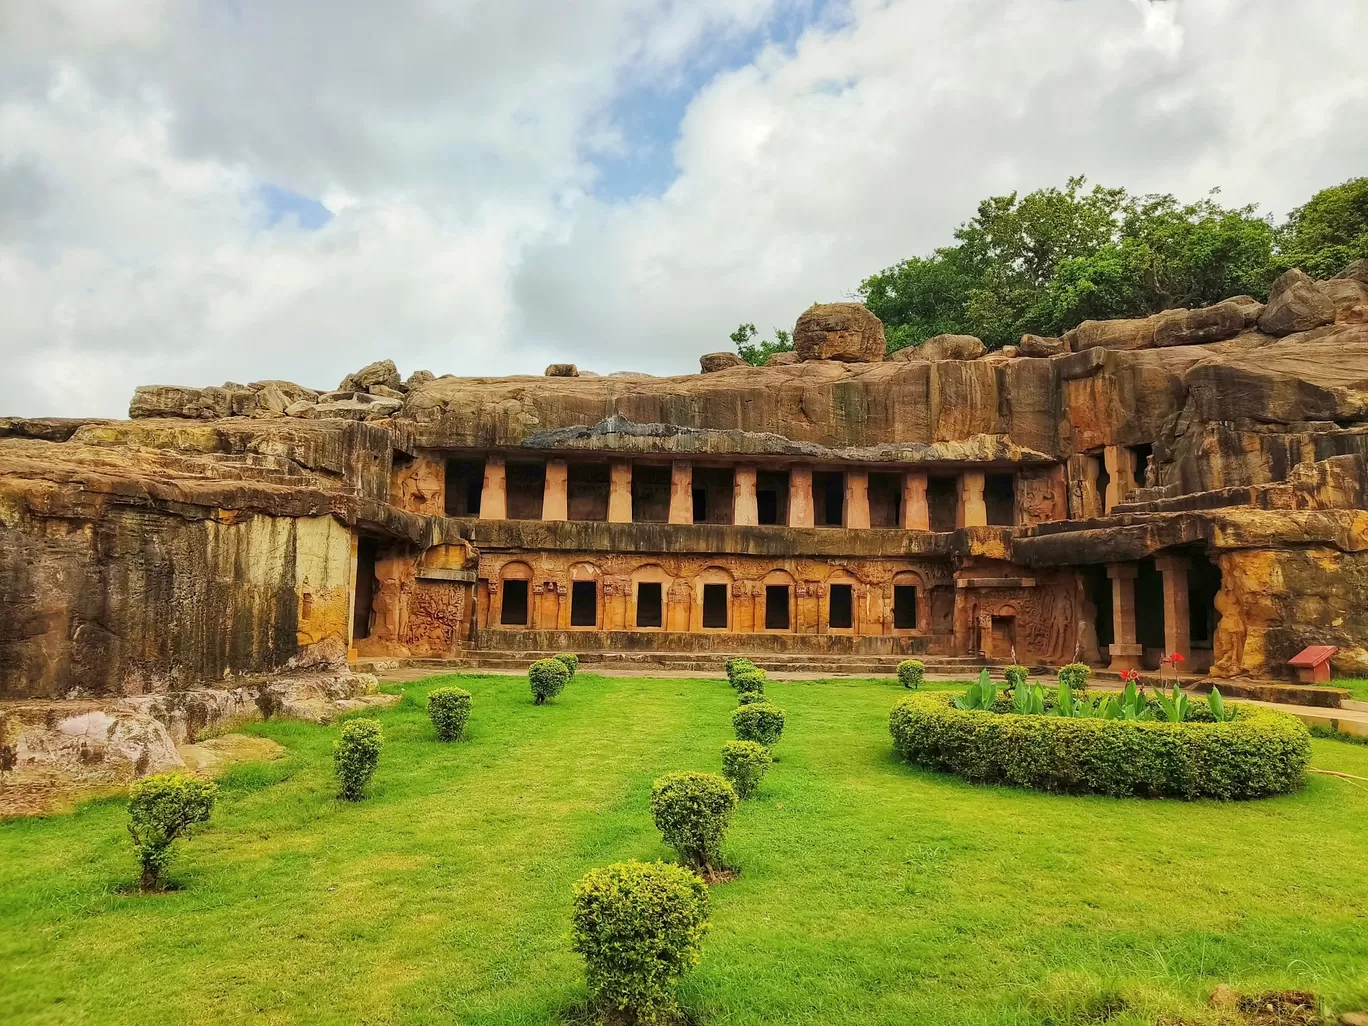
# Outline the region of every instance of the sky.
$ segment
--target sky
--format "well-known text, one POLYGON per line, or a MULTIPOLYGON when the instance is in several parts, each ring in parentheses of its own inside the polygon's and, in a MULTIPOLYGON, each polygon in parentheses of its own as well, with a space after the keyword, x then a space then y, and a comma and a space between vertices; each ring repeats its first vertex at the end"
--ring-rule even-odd
POLYGON ((946 243, 983 197, 1065 183, 1067 176, 1195 200, 1219 185, 1224 203, 1254 203, 1279 218, 1318 189, 1368 172, 1368 4, 1326 0, 953 0, 205 0, 0 0, 0 416, 122 416, 136 384, 204 385, 284 378, 322 389, 377 358, 443 375, 538 374, 552 361, 603 372, 691 373, 742 321, 787 329, 811 302, 847 300, 868 274, 946 243))

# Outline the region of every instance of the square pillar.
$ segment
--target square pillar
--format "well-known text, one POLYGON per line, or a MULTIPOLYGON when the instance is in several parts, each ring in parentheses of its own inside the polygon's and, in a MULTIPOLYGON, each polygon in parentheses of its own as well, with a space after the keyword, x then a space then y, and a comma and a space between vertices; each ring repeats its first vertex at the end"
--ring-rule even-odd
POLYGON ((929 508, 927 502, 927 475, 923 473, 907 473, 904 478, 903 513, 903 529, 914 531, 929 531, 929 508))
POLYGON ((756 490, 757 478, 757 468, 753 465, 738 465, 734 472, 734 497, 733 524, 743 526, 758 526, 758 503, 756 490))
POLYGON ((480 511, 480 519, 495 520, 503 520, 507 518, 507 499, 505 461, 502 456, 491 456, 486 459, 480 511))
POLYGON ((796 465, 790 468, 790 486, 788 516, 788 526, 798 528, 812 528, 815 524, 815 512, 813 494, 812 467, 796 465))
POLYGON ((986 505, 984 499, 985 473, 976 471, 968 471, 961 474, 959 501, 957 508, 957 527, 979 527, 987 525, 986 505))
POLYGON ((561 459, 551 459, 546 462, 542 520, 547 521, 568 521, 568 469, 566 461, 561 459))
POLYGON ((1135 580, 1138 575, 1138 567, 1134 564, 1116 564, 1107 566, 1107 574, 1113 584, 1113 627, 1114 639, 1110 648, 1111 662, 1109 668, 1113 671, 1128 669, 1139 669, 1143 650, 1136 640, 1135 580))
POLYGON ((870 525, 870 518, 868 488, 868 472, 864 470, 850 470, 845 475, 845 527, 852 529, 868 529, 870 525))
POLYGON ((1129 493, 1136 486, 1134 470, 1135 455, 1128 448, 1121 446, 1106 446, 1102 455, 1109 479, 1103 502, 1105 514, 1110 514, 1113 507, 1124 500, 1129 493))
POLYGON ((671 486, 668 517, 668 522, 672 524, 693 524, 692 475, 692 464, 687 461, 674 461, 672 465, 671 486))
POLYGON ((607 521, 611 523, 632 523, 632 496, 631 492, 632 470, 630 462, 623 460, 616 460, 610 464, 610 486, 607 521))
MULTIPOLYGON (((1166 656, 1176 653, 1182 655, 1185 664, 1191 657, 1188 581, 1190 562, 1187 558, 1176 556, 1158 556, 1155 561, 1163 580, 1164 620, 1166 656)), ((1180 667, 1174 666, 1176 672, 1180 667)))

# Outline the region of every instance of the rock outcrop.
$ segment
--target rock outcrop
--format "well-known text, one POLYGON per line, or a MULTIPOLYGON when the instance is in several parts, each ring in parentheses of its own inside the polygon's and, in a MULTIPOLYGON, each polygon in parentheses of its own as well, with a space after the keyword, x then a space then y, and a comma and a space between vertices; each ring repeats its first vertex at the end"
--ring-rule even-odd
POLYGON ((716 352, 703 355, 700 359, 700 372, 706 374, 749 365, 738 354, 726 352, 716 352))
POLYGON ((805 361, 826 360, 850 363, 872 363, 884 360, 886 349, 885 333, 882 322, 862 304, 856 303, 815 304, 798 318, 793 335, 794 348, 800 359, 805 361))
POLYGON ((1280 337, 1311 330, 1333 323, 1336 317, 1335 303, 1310 277, 1300 270, 1292 269, 1280 276, 1271 287, 1269 301, 1258 322, 1259 329, 1266 334, 1280 337))
POLYGON ((921 345, 900 350, 894 356, 905 361, 922 361, 931 362, 976 360, 985 355, 986 348, 983 342, 975 336, 951 334, 942 334, 925 340, 921 345))
POLYGON ((377 385, 381 385, 398 391, 402 385, 402 380, 394 361, 386 359, 369 364, 357 371, 344 377, 337 390, 341 392, 364 392, 377 385))
POLYGON ((1028 334, 1022 336, 1017 351, 1020 356, 1030 358, 1045 358, 1065 354, 1070 352, 1069 344, 1060 338, 1046 337, 1028 334))
POLYGON ((544 377, 579 377, 579 371, 576 365, 568 363, 554 363, 547 366, 544 373, 544 377))

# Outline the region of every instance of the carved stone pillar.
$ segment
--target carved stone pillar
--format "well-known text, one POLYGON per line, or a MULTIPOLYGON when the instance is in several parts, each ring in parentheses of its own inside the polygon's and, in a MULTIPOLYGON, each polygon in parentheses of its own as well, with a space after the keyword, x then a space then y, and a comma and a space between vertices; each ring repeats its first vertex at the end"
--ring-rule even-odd
POLYGON ((688 461, 673 461, 672 470, 668 522, 672 524, 693 524, 692 476, 692 464, 688 461))
POLYGON ((870 518, 868 488, 868 472, 864 470, 850 470, 845 475, 845 501, 846 527, 852 529, 868 529, 870 525, 870 518))
POLYGON ((484 481, 480 509, 480 519, 493 520, 503 520, 507 518, 507 499, 505 462, 503 456, 490 456, 485 463, 484 481))
POLYGON ((1129 492, 1136 486, 1134 469, 1135 455, 1129 449, 1122 446, 1107 446, 1104 450, 1103 457, 1109 479, 1105 495, 1103 499, 1105 513, 1109 514, 1117 503, 1124 501, 1129 492))
POLYGON ((611 523, 632 523, 632 470, 630 462, 623 460, 616 460, 610 464, 610 485, 607 521, 611 523))
POLYGON ((568 470, 566 460, 552 459, 546 462, 542 519, 546 521, 564 521, 568 519, 568 470))
MULTIPOLYGON (((1188 581, 1190 562, 1187 558, 1169 555, 1156 557, 1156 566, 1161 571, 1163 580, 1164 620, 1166 655, 1181 654, 1185 664, 1191 657, 1188 581)), ((1177 671, 1183 664, 1173 667, 1177 671)))
POLYGON ((929 531, 929 508, 927 502, 927 475, 923 473, 907 473, 904 478, 903 517, 903 526, 905 530, 922 531, 929 531))
POLYGON ((735 468, 734 477, 734 499, 733 524, 743 526, 758 526, 758 504, 756 488, 757 480, 757 468, 753 465, 740 465, 735 468))
POLYGON ((960 478, 960 493, 957 511, 957 527, 978 527, 987 525, 987 513, 984 497, 985 473, 977 471, 965 471, 960 478))
POLYGON ((1113 584, 1113 628, 1114 640, 1110 647, 1110 670, 1139 669, 1143 650, 1137 642, 1136 625, 1135 580, 1139 573, 1136 564, 1116 564, 1108 566, 1107 573, 1113 584))
POLYGON ((811 466, 795 465, 790 470, 790 487, 788 517, 788 526, 798 528, 809 528, 815 525, 813 491, 812 470, 811 466))

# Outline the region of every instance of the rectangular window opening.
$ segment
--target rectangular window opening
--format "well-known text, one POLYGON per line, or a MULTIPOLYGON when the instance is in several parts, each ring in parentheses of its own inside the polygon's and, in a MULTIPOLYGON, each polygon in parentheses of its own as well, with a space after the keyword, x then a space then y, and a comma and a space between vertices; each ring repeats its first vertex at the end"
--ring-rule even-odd
POLYGON ((868 475, 868 496, 870 516, 870 526, 876 528, 895 528, 901 526, 903 479, 901 474, 875 472, 868 475))
POLYGON ((734 476, 732 468, 704 467, 695 466, 692 473, 694 516, 694 523, 733 524, 734 488, 734 476))
POLYGON ((478 517, 480 512, 485 470, 484 461, 458 460, 448 460, 445 465, 445 497, 444 504, 446 516, 454 517, 478 517))
POLYGON ((813 492, 815 520, 815 527, 842 527, 844 522, 845 484, 845 474, 841 472, 815 471, 813 475, 813 492))
POLYGON ((610 488, 610 473, 607 463, 569 463, 567 469, 567 516, 570 521, 582 521, 603 522, 607 520, 610 488))
POLYGON ((955 530, 957 521, 958 505, 958 482, 956 478, 947 476, 928 477, 927 494, 929 529, 934 532, 946 532, 955 530))
POLYGON ((903 585, 895 585, 893 611, 894 630, 913 630, 917 628, 917 586, 903 585))
POLYGON ((829 590, 829 627, 835 629, 846 629, 853 628, 853 587, 849 584, 832 584, 829 590))
POLYGON ((374 597, 375 577, 378 544, 376 539, 363 536, 358 539, 356 581, 353 616, 353 639, 362 640, 369 637, 371 612, 374 597))
POLYGON ((789 585, 767 585, 766 591, 765 630, 788 630, 790 626, 789 609, 789 585))
POLYGON ((668 521, 671 490, 671 468, 667 466, 657 466, 637 463, 633 465, 631 488, 633 523, 664 523, 668 521))
POLYGON ((1015 522, 1015 479, 1013 474, 986 474, 985 479, 984 497, 987 523, 992 526, 1013 526, 1015 522))
POLYGON ((1153 445, 1148 443, 1129 447, 1134 463, 1135 468, 1134 475, 1136 487, 1141 488, 1149 487, 1153 485, 1150 472, 1150 464, 1153 453, 1153 445))
POLYGON ((637 602, 636 627, 661 627, 663 623, 662 585, 658 582, 640 582, 637 586, 637 602))
POLYGON ((570 624, 573 627, 597 627, 597 581, 572 581, 570 624))
POLYGON ((528 625, 529 601, 529 582, 525 580, 505 580, 501 587, 502 595, 500 617, 501 626, 524 626, 528 625))
POLYGON ((726 584, 703 584, 702 625, 706 628, 728 628, 728 603, 727 598, 728 588, 726 584))
POLYGON ((542 519, 545 490, 545 462, 518 462, 508 461, 506 465, 506 513, 509 520, 538 520, 542 519))
POLYGON ((783 525, 787 523, 788 515, 789 475, 787 471, 760 471, 757 475, 757 500, 758 522, 762 525, 783 525))

